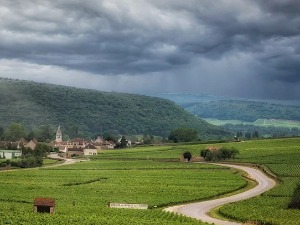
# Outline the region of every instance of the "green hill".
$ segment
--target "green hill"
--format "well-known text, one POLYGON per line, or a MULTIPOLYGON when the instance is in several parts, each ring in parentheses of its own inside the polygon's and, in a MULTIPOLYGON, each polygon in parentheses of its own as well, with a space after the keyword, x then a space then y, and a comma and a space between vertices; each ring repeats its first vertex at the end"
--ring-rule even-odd
POLYGON ((121 134, 147 134, 158 135, 166 137, 171 130, 180 127, 188 127, 197 129, 201 133, 201 138, 205 138, 226 135, 227 133, 189 113, 179 106, 172 102, 161 98, 130 94, 112 93, 56 85, 44 84, 27 81, 23 81, 0 78, 0 127, 6 128, 13 122, 17 122, 21 123, 29 130, 33 130, 45 125, 50 125, 53 130, 60 124, 64 133, 72 137, 80 136, 89 137, 107 131, 111 131, 121 134))
POLYGON ((156 94, 155 96, 173 101, 184 108, 186 110, 212 124, 222 127, 224 130, 241 135, 248 138, 255 132, 257 131, 260 137, 275 137, 298 136, 300 135, 300 100, 286 100, 264 99, 246 99, 230 97, 206 95, 207 94, 192 94, 170 93, 164 93, 160 94, 156 94))

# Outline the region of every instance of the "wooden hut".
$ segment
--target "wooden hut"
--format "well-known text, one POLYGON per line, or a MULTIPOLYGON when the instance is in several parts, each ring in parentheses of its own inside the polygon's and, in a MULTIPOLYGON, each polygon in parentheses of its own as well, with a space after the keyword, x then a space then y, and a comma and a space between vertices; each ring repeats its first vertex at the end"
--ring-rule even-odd
POLYGON ((34 211, 38 213, 49 213, 53 214, 55 209, 55 199, 51 198, 35 198, 34 201, 34 211))

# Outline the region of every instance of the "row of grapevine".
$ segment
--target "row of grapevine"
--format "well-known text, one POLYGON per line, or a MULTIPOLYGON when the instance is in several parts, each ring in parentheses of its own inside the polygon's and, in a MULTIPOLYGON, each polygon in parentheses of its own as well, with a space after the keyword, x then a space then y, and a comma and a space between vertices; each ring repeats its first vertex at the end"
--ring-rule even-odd
POLYGON ((251 142, 240 143, 240 153, 238 161, 255 163, 267 166, 278 178, 279 182, 277 186, 273 189, 256 198, 237 203, 226 205, 220 208, 220 213, 225 216, 240 221, 257 221, 261 224, 280 225, 300 225, 300 210, 288 209, 288 207, 295 189, 300 182, 300 138, 292 138, 290 139, 284 139, 266 140, 251 142))
POLYGON ((0 218, 0 224, 20 224, 167 224, 196 224, 203 225, 203 223, 192 219, 166 212, 155 208, 166 205, 198 200, 216 196, 239 188, 245 185, 245 181, 237 175, 232 173, 229 169, 206 165, 163 162, 155 162, 148 160, 133 160, 121 163, 117 160, 98 160, 54 168, 48 168, 25 170, 0 173, 1 184, 0 213, 5 216, 0 218), (33 201, 34 197, 51 197, 56 199, 55 215, 37 214, 33 213, 33 201), (107 202, 148 203, 152 209, 146 210, 111 209, 107 207, 107 202))

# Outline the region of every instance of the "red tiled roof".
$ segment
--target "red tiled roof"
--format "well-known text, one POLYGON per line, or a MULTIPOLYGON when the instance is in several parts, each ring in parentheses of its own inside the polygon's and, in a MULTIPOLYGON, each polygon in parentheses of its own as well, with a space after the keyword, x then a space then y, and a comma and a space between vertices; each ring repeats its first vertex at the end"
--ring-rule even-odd
POLYGON ((89 143, 89 144, 85 146, 85 149, 97 149, 94 145, 89 143))
POLYGON ((66 147, 64 146, 59 146, 59 150, 65 150, 66 147))
POLYGON ((68 148, 68 151, 77 151, 80 152, 78 151, 83 152, 83 149, 81 148, 68 148))
POLYGON ((112 141, 109 141, 107 142, 113 145, 114 145, 116 144, 112 141))
POLYGON ((72 142, 84 142, 84 139, 80 138, 76 138, 72 140, 70 141, 72 142))
POLYGON ((102 146, 102 143, 95 143, 97 142, 93 143, 94 146, 102 146))
POLYGON ((48 206, 52 207, 55 206, 55 199, 51 198, 35 198, 34 201, 34 206, 48 206))

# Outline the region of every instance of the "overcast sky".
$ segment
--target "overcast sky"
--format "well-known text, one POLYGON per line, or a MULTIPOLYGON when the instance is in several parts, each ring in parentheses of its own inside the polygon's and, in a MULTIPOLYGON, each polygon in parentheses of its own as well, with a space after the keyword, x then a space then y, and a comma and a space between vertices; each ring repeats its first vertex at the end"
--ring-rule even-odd
POLYGON ((146 0, 0 0, 0 76, 96 89, 105 91, 132 92, 138 93, 155 92, 205 93, 209 94, 253 98, 300 99, 300 0, 146 0))

